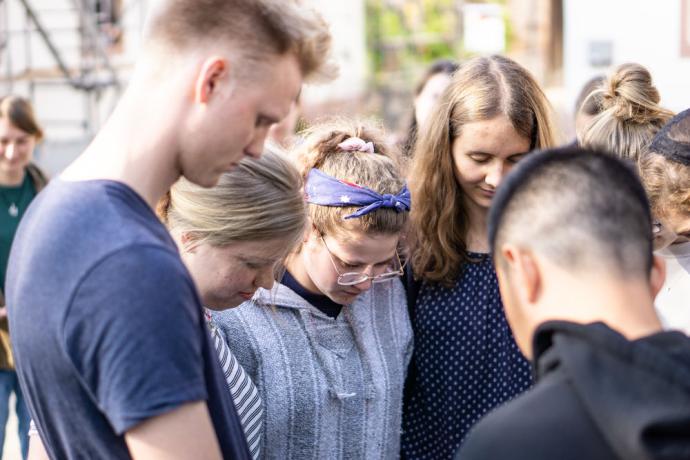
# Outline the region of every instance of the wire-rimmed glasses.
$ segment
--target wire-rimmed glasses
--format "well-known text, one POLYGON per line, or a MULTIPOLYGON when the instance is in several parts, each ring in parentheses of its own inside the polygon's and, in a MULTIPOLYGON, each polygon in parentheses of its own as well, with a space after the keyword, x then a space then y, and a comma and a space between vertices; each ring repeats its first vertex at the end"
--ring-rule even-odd
POLYGON ((397 248, 395 255, 397 262, 398 269, 373 276, 363 272, 352 272, 340 273, 336 264, 335 257, 328 247, 323 236, 321 236, 322 241, 329 255, 330 259, 337 274, 338 274, 337 283, 342 286, 350 286, 362 283, 371 280, 372 283, 381 283, 390 281, 404 274, 404 268, 405 264, 401 262, 397 248))

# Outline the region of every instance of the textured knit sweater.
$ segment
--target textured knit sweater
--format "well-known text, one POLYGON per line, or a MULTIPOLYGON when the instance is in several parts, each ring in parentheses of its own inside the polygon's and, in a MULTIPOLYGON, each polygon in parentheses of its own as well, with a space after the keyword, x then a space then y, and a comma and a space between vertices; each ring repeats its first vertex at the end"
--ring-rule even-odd
POLYGON ((330 318, 285 286, 279 284, 271 291, 259 290, 253 299, 237 308, 214 313, 214 321, 223 332, 233 353, 257 386, 265 405, 264 431, 261 450, 263 458, 278 459, 386 459, 399 457, 402 395, 407 365, 412 353, 412 332, 408 317, 404 289, 398 279, 390 283, 374 284, 372 289, 360 295, 351 306, 346 306, 337 318, 330 318))

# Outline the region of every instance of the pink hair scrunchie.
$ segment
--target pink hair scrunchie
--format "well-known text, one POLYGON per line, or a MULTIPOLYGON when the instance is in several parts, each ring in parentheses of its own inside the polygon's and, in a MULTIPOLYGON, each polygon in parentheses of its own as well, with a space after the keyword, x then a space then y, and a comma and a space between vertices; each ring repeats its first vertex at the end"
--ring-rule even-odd
POLYGON ((374 146, 372 142, 366 142, 360 138, 356 137, 352 137, 340 143, 337 147, 341 150, 345 152, 355 152, 374 153, 374 146))

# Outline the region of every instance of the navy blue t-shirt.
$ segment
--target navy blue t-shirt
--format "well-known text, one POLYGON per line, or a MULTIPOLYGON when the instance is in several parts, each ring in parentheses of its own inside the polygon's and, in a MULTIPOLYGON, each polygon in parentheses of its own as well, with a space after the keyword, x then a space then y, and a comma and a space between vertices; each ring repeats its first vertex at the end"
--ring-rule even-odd
POLYGON ((190 402, 206 400, 224 458, 250 458, 243 432, 205 324, 198 294, 170 236, 147 204, 127 185, 111 181, 67 182, 55 179, 33 202, 20 225, 11 251, 6 285, 12 343, 19 377, 29 408, 46 447, 53 457, 62 459, 93 458, 130 459, 123 434, 139 423, 190 402))

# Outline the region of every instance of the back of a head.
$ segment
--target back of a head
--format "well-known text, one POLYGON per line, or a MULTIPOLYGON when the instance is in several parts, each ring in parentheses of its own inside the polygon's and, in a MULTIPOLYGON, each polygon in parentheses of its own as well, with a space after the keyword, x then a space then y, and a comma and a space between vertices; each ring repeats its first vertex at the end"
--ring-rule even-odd
POLYGON ((157 207, 157 213, 169 229, 187 233, 195 243, 205 243, 219 247, 239 242, 252 241, 287 240, 286 248, 292 247, 302 236, 306 223, 306 208, 302 193, 302 180, 297 170, 282 154, 267 149, 259 159, 245 159, 233 170, 222 175, 218 184, 211 188, 204 188, 184 179, 179 180, 157 207))
MULTIPOLYGON (((378 123, 340 118, 316 124, 303 132, 304 140, 294 153, 299 168, 303 178, 314 168, 336 179, 369 188, 380 194, 398 194, 404 187, 400 154, 394 147, 386 143, 384 134, 378 123), (344 151, 338 145, 353 138, 372 143, 374 152, 354 151, 344 151)), ((406 224, 408 213, 389 208, 381 208, 355 219, 344 220, 344 217, 354 212, 360 206, 326 206, 308 203, 308 212, 314 226, 322 233, 336 233, 346 230, 356 230, 371 234, 392 234, 400 232, 406 224)))
POLYGON ((582 147, 609 152, 621 158, 637 162, 640 156, 645 152, 654 136, 663 125, 672 117, 673 113, 659 106, 660 95, 653 83, 651 75, 645 67, 634 63, 627 63, 616 68, 601 87, 590 94, 589 98, 599 98, 602 111, 593 118, 578 140, 582 147))
POLYGON ((690 215, 690 108, 678 114, 656 134, 647 153, 640 158, 640 172, 652 206, 655 217, 665 220, 675 217, 682 217, 690 215))
POLYGON ((440 59, 433 62, 428 68, 416 86, 414 92, 415 96, 419 95, 428 81, 435 75, 439 74, 452 75, 458 70, 460 66, 458 62, 447 59, 440 59))
POLYGON ((500 248, 507 243, 530 249, 566 270, 574 273, 595 272, 626 279, 648 276, 652 265, 652 231, 650 210, 643 187, 631 166, 610 155, 570 147, 537 153, 519 163, 508 176, 495 196, 489 215, 489 235, 491 247, 498 263, 502 263, 500 248))
POLYGON ((17 128, 35 137, 38 142, 43 139, 43 132, 35 117, 32 104, 27 99, 17 96, 9 95, 0 99, 0 118, 6 119, 17 128))
POLYGON ((318 79, 331 77, 335 72, 332 63, 328 62, 331 39, 327 24, 319 14, 300 0, 158 0, 149 19, 147 41, 155 46, 180 51, 197 51, 207 45, 226 42, 233 45, 237 53, 248 62, 269 62, 274 56, 292 53, 296 56, 304 79, 318 79))
POLYGON ((602 87, 606 83, 606 79, 603 75, 598 75, 593 77, 584 84, 575 102, 575 112, 576 114, 580 112, 587 116, 594 116, 601 112, 601 102, 602 92, 594 92, 602 87))

